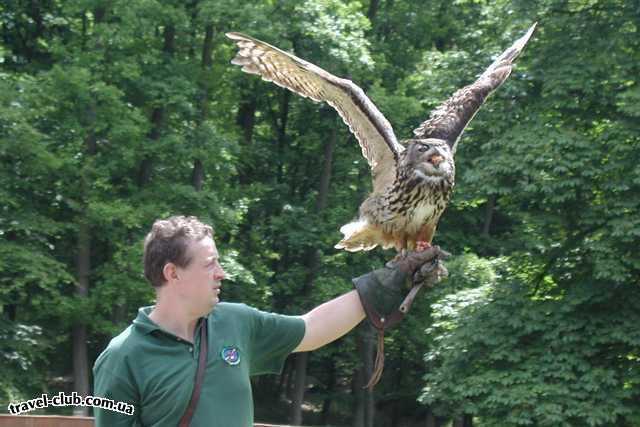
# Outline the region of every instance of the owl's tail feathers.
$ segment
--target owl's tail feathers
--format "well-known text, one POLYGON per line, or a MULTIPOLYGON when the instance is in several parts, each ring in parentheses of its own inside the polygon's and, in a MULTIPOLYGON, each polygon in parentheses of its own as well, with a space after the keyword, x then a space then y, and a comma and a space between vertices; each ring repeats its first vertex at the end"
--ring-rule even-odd
POLYGON ((367 251, 375 248, 378 244, 382 242, 382 234, 379 229, 375 228, 366 219, 359 219, 343 226, 339 229, 343 234, 343 239, 334 246, 337 249, 343 249, 350 252, 367 251))

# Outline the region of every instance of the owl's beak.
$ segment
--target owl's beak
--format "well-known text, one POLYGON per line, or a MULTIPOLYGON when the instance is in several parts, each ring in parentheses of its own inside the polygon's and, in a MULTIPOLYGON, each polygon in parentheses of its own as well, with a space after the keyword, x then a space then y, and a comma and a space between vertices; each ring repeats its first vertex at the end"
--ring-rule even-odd
POLYGON ((444 157, 440 155, 436 154, 435 154, 428 159, 429 163, 430 163, 437 167, 438 165, 444 161, 444 157))

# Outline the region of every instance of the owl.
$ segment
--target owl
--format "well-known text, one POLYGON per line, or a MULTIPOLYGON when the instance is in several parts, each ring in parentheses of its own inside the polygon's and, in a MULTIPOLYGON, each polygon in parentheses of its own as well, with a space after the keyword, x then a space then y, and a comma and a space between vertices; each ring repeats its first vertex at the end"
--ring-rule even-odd
POLYGON ((402 144, 398 142, 389 122, 359 87, 350 80, 337 77, 306 61, 259 40, 240 33, 232 32, 225 35, 237 44, 238 52, 231 64, 240 65, 244 72, 260 75, 264 79, 318 102, 326 102, 334 108, 355 136, 371 169, 373 185, 373 191, 360 206, 358 218, 340 228, 343 238, 334 247, 350 251, 368 251, 378 246, 395 249, 401 252, 428 247, 432 241, 438 222, 450 199, 455 183, 455 166, 454 157, 461 134, 489 95, 507 79, 511 72, 514 62, 534 32, 535 24, 505 51, 471 84, 457 91, 430 114, 429 118, 413 131, 414 137, 402 144))

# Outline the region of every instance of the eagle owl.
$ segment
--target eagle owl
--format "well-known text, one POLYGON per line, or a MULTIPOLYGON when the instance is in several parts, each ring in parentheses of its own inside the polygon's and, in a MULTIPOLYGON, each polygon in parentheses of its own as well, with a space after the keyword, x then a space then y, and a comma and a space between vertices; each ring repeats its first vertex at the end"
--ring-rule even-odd
POLYGON ((460 135, 488 96, 508 78, 513 66, 513 62, 527 43, 535 28, 535 23, 526 33, 504 52, 471 84, 459 90, 431 113, 429 118, 413 131, 414 137, 403 145, 398 142, 390 124, 359 86, 351 81, 337 77, 310 63, 266 43, 243 34, 233 32, 225 34, 236 43, 239 49, 232 63, 241 66, 243 71, 259 75, 264 79, 318 102, 323 101, 334 107, 357 139, 372 171, 373 191, 361 205, 357 219, 341 227, 343 238, 335 247, 349 251, 370 250, 378 246, 400 250, 411 250, 428 246, 432 239, 439 219, 446 207, 455 184, 455 169, 454 156, 460 135))

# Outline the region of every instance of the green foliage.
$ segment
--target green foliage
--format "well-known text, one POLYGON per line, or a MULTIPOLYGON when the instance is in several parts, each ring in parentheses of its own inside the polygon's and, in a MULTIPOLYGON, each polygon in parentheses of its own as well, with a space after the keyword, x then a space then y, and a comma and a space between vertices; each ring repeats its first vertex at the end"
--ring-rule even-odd
MULTIPOLYGON (((611 425, 632 426, 640 424, 640 340, 637 334, 640 230, 640 109, 640 42, 637 4, 614 0, 458 1, 302 1, 232 2, 228 0, 169 1, 143 0, 36 2, 12 0, 0 4, 0 360, 0 401, 32 397, 70 374, 71 325, 87 323, 91 363, 109 339, 128 324, 140 306, 153 304, 154 293, 141 274, 142 239, 155 219, 175 214, 194 214, 213 224, 227 277, 222 299, 245 302, 260 308, 296 315, 351 288, 350 279, 382 264, 392 252, 340 253, 332 247, 340 239, 339 227, 353 218, 371 186, 369 169, 353 137, 331 109, 287 93, 228 64, 236 50, 223 33, 242 30, 360 84, 392 123, 399 138, 407 138, 432 109, 480 73, 500 51, 538 20, 538 29, 507 83, 488 100, 461 140, 456 158, 457 184, 453 200, 441 220, 435 242, 451 252, 449 279, 417 300, 408 319, 386 335, 386 371, 376 391, 381 426, 415 422, 428 410, 447 418, 473 414, 478 425, 611 425), (90 237, 89 296, 77 296, 79 235, 86 224, 90 237), (328 143, 333 147, 328 197, 321 204, 320 183, 328 143), (196 164, 202 165, 202 181, 197 185, 196 164), (210 35, 210 64, 205 47, 210 35)), ((357 396, 351 389, 362 337, 354 333, 312 354, 309 367, 312 401, 332 399, 334 424, 350 422, 357 396)), ((264 380, 256 388, 256 405, 269 409, 277 380, 264 380)))
POLYGON ((533 425, 548 426, 571 425, 623 425, 637 415, 638 384, 640 377, 635 354, 640 343, 640 336, 635 325, 638 321, 638 293, 621 287, 612 291, 602 287, 589 287, 585 284, 568 289, 564 296, 531 299, 527 286, 503 281, 449 295, 433 306, 434 324, 428 332, 438 337, 433 348, 426 356, 427 365, 426 384, 420 399, 442 414, 461 413, 481 416, 484 425, 507 426, 533 425))
POLYGON ((47 380, 36 367, 38 363, 46 363, 45 352, 51 350, 53 346, 42 339, 42 327, 35 325, 31 325, 9 322, 3 319, 0 323, 0 364, 3 368, 3 374, 0 380, 0 400, 3 402, 18 401, 30 398, 40 390, 42 382, 47 380))

